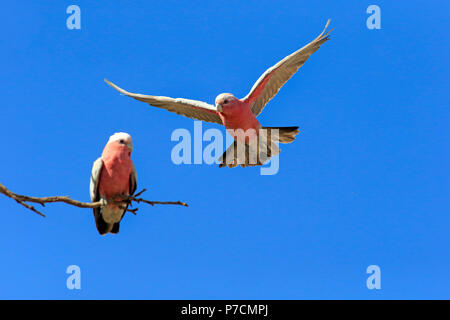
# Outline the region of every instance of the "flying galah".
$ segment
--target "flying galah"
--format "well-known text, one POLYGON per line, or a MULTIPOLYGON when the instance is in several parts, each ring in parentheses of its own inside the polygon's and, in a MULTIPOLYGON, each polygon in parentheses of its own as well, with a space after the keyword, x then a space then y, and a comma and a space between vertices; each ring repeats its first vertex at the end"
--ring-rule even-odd
POLYGON ((111 136, 104 149, 101 157, 94 162, 92 169, 90 184, 90 196, 92 202, 104 200, 106 204, 105 206, 93 209, 94 216, 98 232, 102 235, 110 232, 115 234, 119 232, 120 223, 126 211, 128 204, 124 203, 120 204, 111 203, 111 200, 119 200, 121 196, 133 195, 137 187, 137 172, 131 159, 131 155, 133 148, 132 139, 130 135, 121 131, 111 136))
POLYGON ((239 163, 241 166, 260 165, 280 152, 276 144, 270 143, 265 157, 260 155, 255 163, 249 163, 249 157, 242 158, 234 152, 239 148, 237 142, 244 142, 246 155, 248 155, 250 142, 259 137, 264 128, 271 142, 291 143, 298 132, 298 127, 262 127, 256 117, 260 114, 265 106, 277 93, 281 88, 297 71, 316 50, 329 39, 328 35, 331 30, 325 33, 330 21, 328 20, 323 32, 310 43, 286 57, 265 71, 255 83, 248 94, 243 99, 238 99, 229 93, 222 93, 215 98, 215 106, 201 101, 179 98, 175 98, 137 94, 126 91, 105 79, 108 84, 123 94, 153 106, 161 108, 191 118, 209 122, 223 124, 236 141, 228 148, 219 160, 220 166, 236 167, 239 163), (240 129, 245 132, 244 139, 240 139, 236 133, 240 129), (273 129, 277 129, 278 137, 274 142, 276 135, 273 129), (246 135, 250 130, 253 134, 246 135))

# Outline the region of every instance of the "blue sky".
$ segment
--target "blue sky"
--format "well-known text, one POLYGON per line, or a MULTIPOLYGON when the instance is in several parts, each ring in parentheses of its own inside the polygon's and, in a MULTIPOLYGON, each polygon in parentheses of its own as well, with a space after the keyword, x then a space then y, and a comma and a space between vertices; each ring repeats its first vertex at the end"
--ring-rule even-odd
MULTIPOLYGON (((448 3, 444 1, 321 1, 320 6, 314 1, 210 1, 180 2, 167 1, 65 1, 7 2, 0 9, 1 112, 3 144, 0 162, 0 181, 15 192, 37 196, 66 195, 88 202, 91 164, 99 156, 109 136, 118 131, 130 132, 136 146, 132 157, 138 170, 138 188, 148 188, 147 199, 187 201, 191 207, 141 207, 137 216, 125 215, 119 235, 98 236, 91 211, 55 203, 44 208, 45 219, 0 195, 2 217, 0 278, 0 298, 49 299, 380 299, 449 298, 449 129, 448 3), (266 126, 300 126, 301 132, 293 144, 283 145, 278 175, 261 176, 257 168, 220 169, 214 165, 176 165, 172 163, 170 134, 177 128, 193 129, 193 121, 119 95, 102 81, 105 77, 131 91, 214 102, 217 93, 230 92, 243 98, 264 70, 317 36, 331 17, 332 39, 320 48, 267 106, 259 119, 266 126), (81 30, 66 29, 66 7, 73 3, 81 7, 81 30), (66 267, 73 264, 81 266, 81 290, 66 289, 66 267), (366 289, 366 267, 377 264, 381 269, 381 290, 366 289), (381 7, 381 30, 368 30, 366 8, 373 3, 381 7)), ((222 128, 216 124, 203 123, 203 129, 222 128)))

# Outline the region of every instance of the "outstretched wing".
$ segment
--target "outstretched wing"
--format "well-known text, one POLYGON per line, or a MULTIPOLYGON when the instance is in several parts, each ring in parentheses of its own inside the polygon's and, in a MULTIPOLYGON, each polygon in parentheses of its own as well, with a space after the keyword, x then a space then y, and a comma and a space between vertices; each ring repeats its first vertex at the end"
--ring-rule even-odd
POLYGON ((329 39, 328 35, 331 30, 325 33, 330 21, 328 20, 323 32, 315 39, 304 47, 293 53, 265 71, 255 83, 247 96, 242 99, 249 103, 253 112, 256 116, 259 115, 265 106, 277 93, 281 88, 297 71, 306 61, 312 53, 319 49, 321 45, 329 39))
POLYGON ((121 93, 140 101, 147 103, 152 106, 158 107, 193 119, 222 124, 222 122, 217 112, 216 107, 207 103, 201 101, 179 98, 173 98, 161 96, 156 96, 137 94, 128 92, 107 80, 105 78, 105 82, 121 93))

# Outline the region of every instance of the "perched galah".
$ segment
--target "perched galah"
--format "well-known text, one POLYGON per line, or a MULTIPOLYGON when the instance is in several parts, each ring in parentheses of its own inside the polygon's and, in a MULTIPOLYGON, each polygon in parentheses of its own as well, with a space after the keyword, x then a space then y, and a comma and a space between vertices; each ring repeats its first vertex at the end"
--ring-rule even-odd
POLYGON ((113 200, 119 200, 123 196, 133 195, 137 187, 137 173, 131 158, 133 147, 131 135, 123 132, 112 134, 106 145, 101 156, 93 164, 90 183, 90 196, 92 202, 104 200, 107 205, 93 209, 97 230, 102 235, 110 232, 115 233, 119 232, 120 223, 128 207, 128 203, 114 203, 113 200))
POLYGON ((302 48, 283 59, 265 71, 256 82, 248 94, 243 99, 238 99, 229 93, 221 93, 215 100, 215 106, 201 101, 178 98, 137 94, 128 92, 105 79, 108 84, 123 94, 156 107, 162 108, 187 117, 204 121, 223 124, 231 135, 235 138, 235 142, 228 148, 219 160, 220 167, 225 166, 234 167, 239 164, 243 166, 262 164, 280 151, 275 143, 268 143, 268 149, 265 156, 258 155, 257 163, 249 163, 249 156, 242 160, 235 152, 239 140, 236 131, 245 131, 244 140, 247 154, 251 140, 260 137, 261 129, 267 129, 271 142, 291 143, 298 132, 298 127, 262 127, 256 117, 260 114, 265 106, 277 93, 280 89, 297 71, 316 50, 329 39, 328 35, 331 30, 325 33, 330 21, 328 20, 323 32, 311 42, 302 48), (277 129, 278 137, 274 142, 276 134, 271 134, 272 129, 277 129), (252 131, 252 134, 246 135, 247 131, 252 131))

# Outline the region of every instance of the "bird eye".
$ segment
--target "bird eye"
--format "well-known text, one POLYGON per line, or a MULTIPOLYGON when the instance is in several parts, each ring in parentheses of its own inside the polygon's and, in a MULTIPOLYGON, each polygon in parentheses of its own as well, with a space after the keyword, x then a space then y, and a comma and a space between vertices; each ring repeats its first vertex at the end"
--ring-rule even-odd
POLYGON ((124 144, 124 140, 122 138, 119 142, 122 144, 124 144))
POLYGON ((226 98, 224 101, 224 104, 228 103, 228 100, 226 98))

